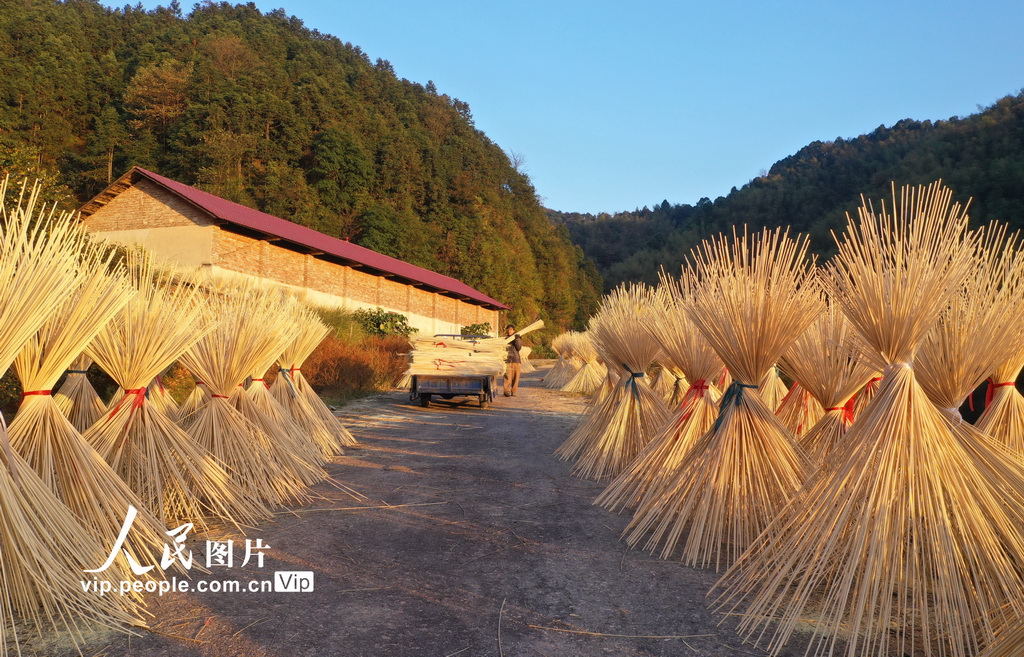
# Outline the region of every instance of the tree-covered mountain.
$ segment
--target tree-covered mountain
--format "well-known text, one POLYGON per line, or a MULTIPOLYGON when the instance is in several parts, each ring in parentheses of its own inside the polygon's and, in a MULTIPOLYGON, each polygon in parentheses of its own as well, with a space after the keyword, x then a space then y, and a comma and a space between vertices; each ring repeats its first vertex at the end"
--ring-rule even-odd
POLYGON ((175 0, 168 7, 146 12, 141 6, 110 10, 94 0, 0 0, 0 169, 43 178, 68 193, 70 203, 82 203, 134 164, 231 199, 457 278, 513 306, 513 319, 545 318, 558 325, 578 324, 595 307, 600 281, 562 227, 551 224, 530 182, 474 124, 467 103, 440 93, 430 81, 425 86, 398 78, 387 60, 372 62, 358 47, 308 28, 282 10, 262 14, 254 5, 200 4, 185 16, 175 0))
POLYGON ((675 272, 690 249, 710 234, 731 231, 733 226, 792 226, 794 230, 810 234, 812 249, 826 258, 835 250, 830 231, 843 229, 846 212, 855 213, 861 194, 870 199, 889 198, 891 184, 925 184, 940 178, 954 190, 956 199, 965 203, 969 198, 973 226, 997 219, 1024 229, 1024 94, 1007 97, 974 115, 935 122, 906 120, 853 139, 813 143, 772 166, 768 173, 713 201, 704 197, 695 205, 672 205, 666 202, 631 212, 596 215, 548 211, 553 220, 566 224, 574 241, 593 259, 609 288, 624 280, 656 281, 659 266, 675 272))

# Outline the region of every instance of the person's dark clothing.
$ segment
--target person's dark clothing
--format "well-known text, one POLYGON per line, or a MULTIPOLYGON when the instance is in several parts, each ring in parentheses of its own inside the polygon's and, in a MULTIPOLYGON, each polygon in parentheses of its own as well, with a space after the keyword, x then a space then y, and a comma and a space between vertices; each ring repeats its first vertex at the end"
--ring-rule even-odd
POLYGON ((520 336, 517 333, 514 338, 507 346, 507 354, 506 363, 521 363, 520 351, 522 346, 522 341, 520 336))

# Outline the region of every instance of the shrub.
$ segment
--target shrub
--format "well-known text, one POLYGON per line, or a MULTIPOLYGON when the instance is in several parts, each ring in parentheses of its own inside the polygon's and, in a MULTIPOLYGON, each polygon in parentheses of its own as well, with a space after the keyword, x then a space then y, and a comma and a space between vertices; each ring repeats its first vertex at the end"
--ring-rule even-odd
POLYGON ((366 334, 370 336, 384 336, 395 335, 407 337, 418 330, 408 325, 408 318, 403 314, 387 311, 381 308, 377 308, 373 310, 365 309, 356 310, 353 314, 354 318, 361 326, 366 334))
POLYGON ((303 365, 303 373, 313 388, 319 393, 333 399, 344 399, 359 395, 393 388, 401 378, 408 365, 407 354, 411 347, 407 339, 401 336, 370 337, 358 342, 343 341, 334 336, 330 336, 320 344, 303 365))
POLYGON ((492 330, 489 322, 484 323, 470 324, 461 328, 460 335, 490 335, 492 330))

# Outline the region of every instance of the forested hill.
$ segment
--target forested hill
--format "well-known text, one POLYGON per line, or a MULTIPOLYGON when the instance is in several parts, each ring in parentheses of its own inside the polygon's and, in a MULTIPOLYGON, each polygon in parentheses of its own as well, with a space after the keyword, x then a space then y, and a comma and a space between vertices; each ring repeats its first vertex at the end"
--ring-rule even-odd
POLYGON ((855 212, 862 194, 872 199, 889 198, 891 185, 927 183, 940 178, 954 190, 956 199, 964 203, 973 196, 970 207, 973 227, 997 218, 1024 229, 1024 94, 1007 97, 975 115, 938 122, 902 120, 890 128, 882 127, 855 139, 813 143, 773 165, 768 173, 716 200, 702 199, 695 205, 671 205, 667 202, 632 212, 597 215, 550 212, 553 220, 565 222, 575 242, 596 262, 608 288, 624 280, 656 281, 660 265, 674 272, 690 249, 709 234, 731 231, 733 225, 770 226, 790 225, 797 231, 811 233, 813 250, 826 257, 835 251, 831 230, 845 226, 844 212, 855 212))
POLYGON ((112 11, 93 0, 0 0, 0 169, 45 178, 73 197, 70 204, 85 201, 134 164, 211 192, 460 279, 513 307, 512 319, 531 320, 539 316, 563 326, 583 320, 595 306, 600 282, 562 227, 551 224, 528 178, 514 168, 502 150, 475 127, 468 105, 434 88, 397 78, 388 61, 370 59, 360 48, 306 27, 281 9, 264 15, 252 5, 202 4, 183 16, 177 1, 151 12, 135 6, 112 11))

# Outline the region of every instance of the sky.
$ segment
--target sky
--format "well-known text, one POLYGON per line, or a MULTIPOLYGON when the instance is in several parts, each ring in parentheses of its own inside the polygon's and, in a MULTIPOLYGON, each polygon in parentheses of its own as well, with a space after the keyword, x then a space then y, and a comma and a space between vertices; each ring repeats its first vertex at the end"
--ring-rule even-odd
MULTIPOLYGON (((839 0, 741 2, 737 0, 676 1, 442 0, 256 0, 255 5, 265 12, 280 7, 312 28, 358 46, 372 59, 390 60, 398 76, 423 84, 432 79, 439 91, 469 103, 477 127, 504 150, 519 156, 545 206, 556 210, 593 213, 631 210, 660 203, 690 203, 727 194, 810 142, 854 137, 905 118, 938 120, 970 114, 1024 88, 1024 4, 1016 0, 993 0, 984 2, 839 0)), ((170 2, 143 1, 147 9, 170 2)))

